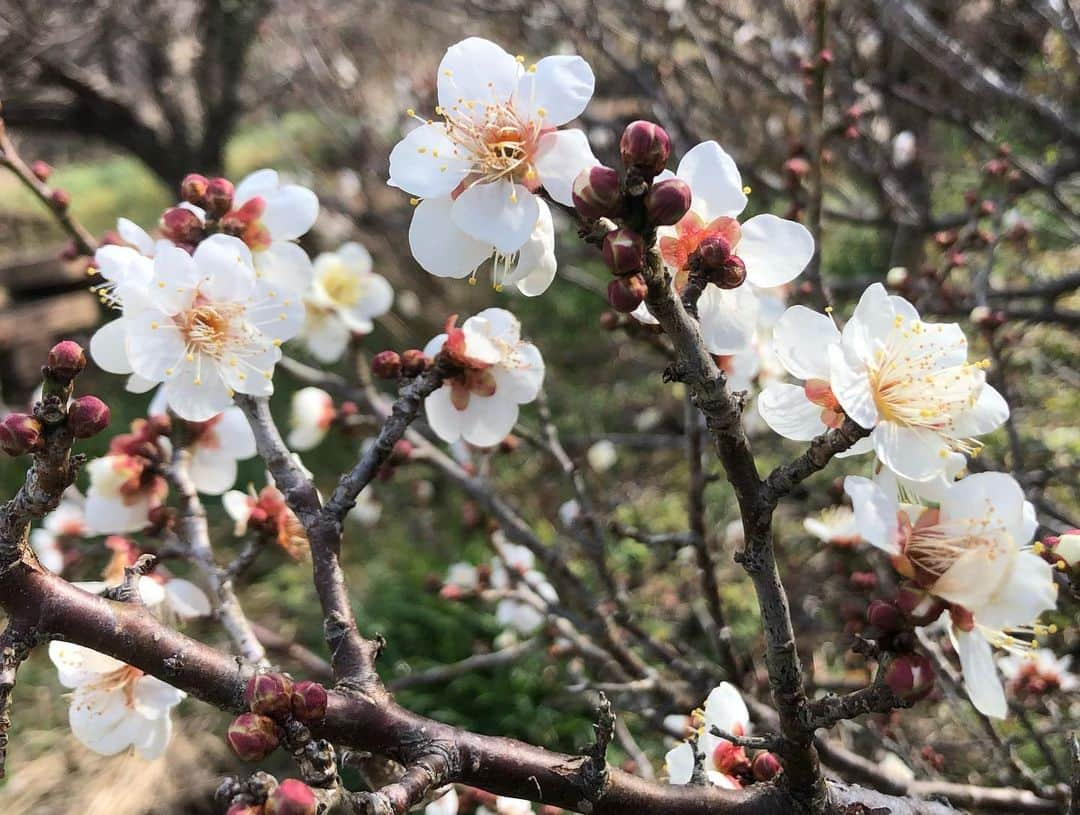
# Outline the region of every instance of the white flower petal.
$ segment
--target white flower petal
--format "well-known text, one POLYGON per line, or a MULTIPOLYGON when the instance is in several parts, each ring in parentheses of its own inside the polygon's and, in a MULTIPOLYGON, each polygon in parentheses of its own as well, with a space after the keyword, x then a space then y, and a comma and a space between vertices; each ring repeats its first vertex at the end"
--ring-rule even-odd
POLYGON ((407 134, 393 149, 390 155, 390 172, 388 184, 423 198, 433 198, 449 195, 464 178, 472 165, 469 157, 461 155, 462 150, 448 137, 444 124, 432 123, 418 126, 407 134))
POLYGON ((749 725, 750 717, 746 704, 736 687, 728 682, 723 682, 711 691, 704 704, 704 713, 707 723, 729 733, 733 733, 739 728, 746 732, 749 725))
POLYGON ((1008 404, 999 392, 988 384, 984 384, 975 405, 955 418, 949 428, 949 434, 959 438, 978 436, 992 431, 1003 425, 1011 413, 1008 404))
POLYGON ((855 526, 860 536, 874 546, 892 555, 900 554, 900 548, 897 541, 898 521, 897 514, 899 507, 895 494, 891 494, 872 480, 857 476, 846 476, 844 483, 844 490, 852 500, 855 517, 855 526))
POLYGON ((831 345, 827 348, 830 365, 830 374, 829 378, 831 390, 847 416, 864 428, 871 429, 879 422, 879 413, 874 401, 867 370, 852 350, 844 344, 839 345, 831 345))
POLYGON ((119 374, 131 373, 132 369, 127 355, 126 344, 126 322, 122 317, 111 321, 99 328, 92 337, 89 346, 92 358, 97 366, 110 373, 119 374))
POLYGON ((822 408, 808 400, 802 387, 783 383, 770 383, 759 395, 757 403, 758 412, 773 431, 786 438, 798 441, 809 441, 828 430, 821 418, 822 408))
POLYGON ((802 224, 769 214, 761 214, 753 217, 741 224, 740 238, 734 250, 744 263, 747 271, 747 280, 755 286, 766 287, 778 286, 791 281, 800 274, 812 258, 814 251, 813 235, 802 224))
POLYGON ((269 232, 273 242, 296 240, 308 232, 314 224, 319 213, 319 205, 317 197, 310 189, 297 185, 286 185, 262 195, 265 202, 265 210, 259 219, 269 232))
POLYGON ((566 129, 545 134, 539 139, 535 161, 535 165, 540 182, 554 200, 567 206, 573 206, 572 189, 573 182, 583 169, 600 164, 591 149, 586 135, 583 131, 575 129, 566 129))
POLYGON ((210 236, 198 245, 192 258, 205 282, 200 287, 200 292, 212 300, 227 301, 242 301, 251 295, 256 283, 254 267, 250 250, 240 239, 227 235, 218 234, 210 236))
POLYGON ((468 115, 469 109, 463 106, 472 101, 475 118, 483 118, 485 105, 497 102, 508 102, 514 93, 523 70, 515 58, 493 42, 479 37, 470 37, 448 48, 439 66, 437 83, 439 106, 448 111, 453 111, 455 115, 468 115))
POLYGON ((539 217, 539 208, 535 196, 523 186, 506 181, 474 184, 463 191, 453 204, 451 214, 454 224, 475 239, 486 242, 505 254, 516 252, 530 237, 539 217))
POLYGON ((695 763, 694 749, 689 742, 683 741, 669 751, 665 757, 665 762, 669 783, 677 785, 684 785, 689 783, 692 777, 695 763))
POLYGON ((210 615, 212 608, 208 597, 199 587, 187 580, 174 578, 168 581, 165 585, 166 600, 170 609, 181 618, 205 617, 210 615))
POLYGON ((272 169, 260 169, 249 174, 236 185, 233 197, 233 206, 238 208, 252 198, 266 194, 278 188, 280 182, 278 172, 272 169))
POLYGON ((966 632, 957 630, 955 626, 950 626, 950 634, 961 663, 965 684, 970 698, 975 707, 984 714, 996 718, 1005 718, 1008 708, 1003 687, 993 660, 992 650, 988 642, 977 632, 966 632))
POLYGON ((293 294, 305 291, 311 280, 313 271, 311 261, 305 250, 297 244, 287 241, 274 241, 266 249, 253 253, 254 267, 259 277, 270 285, 289 289, 293 294))
POLYGON ((840 332, 828 316, 814 311, 798 304, 786 310, 773 327, 773 349, 788 373, 802 380, 817 379, 828 381, 831 375, 827 348, 840 342, 840 332))
POLYGON ((595 77, 589 64, 579 56, 556 55, 543 58, 536 64, 535 69, 524 73, 520 78, 514 98, 514 107, 523 117, 531 119, 535 116, 546 127, 556 127, 572 120, 583 112, 593 94, 595 86, 595 77))
POLYGON ((154 254, 154 241, 147 232, 131 220, 122 217, 117 220, 117 232, 124 241, 132 246, 142 255, 150 257, 154 254))
POLYGON ((903 426, 889 422, 882 422, 870 433, 878 459, 900 477, 916 481, 927 481, 942 471, 950 452, 939 434, 929 429, 903 426))
POLYGON ((195 449, 191 456, 189 467, 191 479, 199 492, 208 495, 221 495, 231 488, 235 483, 238 471, 236 459, 219 451, 200 446, 195 449))
POLYGON ((160 382, 175 372, 183 361, 186 350, 186 344, 180 331, 169 317, 159 312, 146 311, 126 321, 128 358, 135 373, 148 380, 160 382))
POLYGON ((742 212, 747 203, 740 174, 732 157, 715 141, 706 141, 695 146, 686 153, 678 165, 677 175, 690 185, 693 197, 692 209, 709 221, 721 216, 735 216, 742 212))
POLYGON ((448 197, 425 199, 415 208, 409 231, 409 242, 412 255, 426 271, 439 277, 461 278, 469 276, 481 264, 493 254, 492 244, 472 237, 454 224, 451 213, 455 203, 448 197))

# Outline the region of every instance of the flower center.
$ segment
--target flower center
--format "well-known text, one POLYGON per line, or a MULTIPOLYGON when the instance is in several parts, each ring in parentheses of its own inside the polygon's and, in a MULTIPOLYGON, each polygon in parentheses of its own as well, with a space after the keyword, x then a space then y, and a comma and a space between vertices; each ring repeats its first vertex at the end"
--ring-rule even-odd
POLYGON ((483 103, 461 99, 449 110, 440 107, 435 111, 444 116, 448 137, 459 147, 453 152, 473 160, 473 168, 467 183, 485 183, 505 179, 530 186, 535 186, 536 172, 532 163, 543 128, 541 122, 522 118, 510 103, 483 103))
MULTIPOLYGON (((956 416, 975 405, 985 378, 983 372, 988 362, 966 363, 942 367, 940 360, 953 349, 930 338, 931 331, 942 332, 943 326, 928 326, 917 320, 908 322, 901 316, 896 316, 893 328, 876 354, 876 359, 868 372, 870 387, 881 421, 941 432, 948 428, 956 416)), ((957 449, 973 450, 972 445, 957 442, 957 449)))
POLYGON ((903 556, 911 566, 912 575, 921 585, 930 586, 946 572, 960 558, 974 551, 979 551, 982 557, 992 561, 1007 554, 1015 544, 1003 523, 996 519, 993 507, 987 506, 985 517, 941 520, 939 509, 928 509, 923 512, 912 527, 905 512, 898 513, 898 526, 903 556))
POLYGON ((660 242, 660 251, 665 262, 671 267, 679 271, 687 269, 689 265, 689 259, 697 250, 704 239, 714 235, 724 238, 733 249, 740 238, 740 225, 736 219, 725 216, 721 216, 706 224, 701 216, 691 210, 675 226, 676 235, 661 237, 660 242))
POLYGON ((357 276, 351 273, 342 264, 337 264, 327 271, 323 276, 320 282, 328 297, 335 303, 341 306, 350 307, 354 305, 359 301, 364 289, 363 281, 357 276))
POLYGON ((241 315, 244 310, 243 306, 235 303, 216 303, 198 306, 182 315, 180 327, 189 349, 219 360, 230 342, 230 335, 233 320, 241 315))

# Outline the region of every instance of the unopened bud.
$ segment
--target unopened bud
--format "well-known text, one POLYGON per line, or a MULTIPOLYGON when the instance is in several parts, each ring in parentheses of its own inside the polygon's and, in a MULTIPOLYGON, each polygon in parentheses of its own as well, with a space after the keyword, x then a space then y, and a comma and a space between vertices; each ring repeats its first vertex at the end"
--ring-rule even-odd
POLYGON ((172 207, 163 213, 160 220, 160 228, 163 235, 172 242, 179 244, 195 244, 201 240, 203 233, 203 224, 197 215, 190 210, 183 207, 172 207))
POLYGON ((679 178, 668 178, 651 186, 644 199, 648 221, 652 226, 666 226, 676 224, 689 210, 692 200, 692 194, 689 186, 679 178))
POLYGON ((279 673, 259 673, 252 677, 246 685, 245 698, 252 712, 266 716, 281 717, 288 715, 291 709, 291 695, 293 688, 293 682, 286 676, 279 673))
POLYGON ((621 192, 619 175, 617 171, 605 166, 598 165, 586 169, 579 173, 572 186, 572 197, 574 206, 579 215, 586 220, 594 220, 601 217, 613 217, 619 213, 623 202, 621 192))
POLYGON ((933 689, 935 677, 933 665, 927 657, 921 654, 912 653, 900 655, 890 662, 886 670, 885 682, 897 697, 906 702, 916 702, 926 697, 933 689))
POLYGON ((318 683, 306 680, 296 683, 293 687, 291 698, 291 706, 293 717, 303 722, 309 722, 323 718, 326 714, 328 695, 325 687, 318 683))
POLYGON ((607 294, 610 305, 617 311, 623 313, 629 313, 635 310, 643 301, 647 293, 647 287, 641 275, 633 275, 629 277, 617 278, 609 283, 607 294))
POLYGON ((315 815, 317 808, 317 799, 312 789, 302 782, 295 779, 286 779, 268 796, 264 809, 265 815, 315 815))
POLYGON ((402 373, 407 376, 418 376, 431 367, 433 360, 420 350, 416 349, 411 349, 404 351, 401 355, 401 365, 402 373))
POLYGON ((895 633, 905 627, 905 618, 903 612, 893 604, 880 600, 873 600, 868 606, 866 615, 867 621, 872 627, 885 634, 895 633))
POLYGON ((71 196, 65 189, 54 189, 50 196, 50 202, 56 210, 62 212, 67 210, 71 202, 71 196))
POLYGON ((42 446, 42 426, 38 420, 28 414, 20 413, 11 413, 0 422, 0 450, 11 456, 19 456, 38 449, 42 446))
POLYGON ((889 269, 886 276, 886 283, 889 288, 896 289, 900 288, 907 282, 909 275, 907 268, 901 266, 897 266, 889 269))
POLYGON ((237 717, 230 725, 227 736, 227 741, 237 756, 246 761, 258 761, 270 755, 277 747, 279 743, 278 729, 274 721, 268 717, 252 713, 245 713, 237 717))
POLYGON ((36 160, 31 163, 30 168, 34 176, 41 182, 46 182, 50 176, 53 169, 47 162, 40 160, 36 160))
POLYGON ((68 426, 73 436, 79 439, 86 439, 98 434, 108 427, 110 420, 110 409, 101 399, 92 395, 85 395, 73 400, 68 409, 68 426))
POLYGON ((253 804, 239 803, 233 805, 226 811, 226 815, 263 815, 264 809, 261 805, 253 804))
POLYGON ((791 177, 796 179, 800 179, 806 176, 810 171, 810 165, 806 158, 799 156, 789 158, 785 161, 782 167, 783 171, 791 177))
POLYGON ((638 171, 646 180, 650 180, 663 170, 670 154, 670 138, 664 129, 655 123, 639 120, 628 124, 620 139, 620 156, 625 165, 638 171))
POLYGON ((209 182, 205 176, 197 173, 192 173, 185 176, 181 182, 180 187, 180 195, 181 199, 196 206, 205 207, 206 203, 206 196, 209 182))
POLYGON ((206 191, 206 208, 209 215, 215 218, 219 218, 232 209, 235 187, 228 179, 217 177, 209 180, 206 191))
POLYGON ((617 275, 625 275, 638 272, 643 268, 644 260, 644 242, 641 236, 633 230, 625 228, 610 231, 603 239, 602 252, 605 261, 613 273, 617 275))
POLYGON ((393 463, 400 463, 408 460, 414 451, 414 445, 406 439, 399 439, 393 446, 388 460, 393 463))
POLYGON ((766 782, 771 780, 777 776, 783 769, 782 765, 778 757, 774 754, 770 752, 762 752, 755 757, 752 764, 752 774, 755 780, 759 782, 766 782))
POLYGON ((722 289, 735 289, 742 285, 747 275, 745 264, 742 259, 737 256, 733 255, 717 271, 713 271, 710 276, 710 282, 722 289))
POLYGON ((52 376, 63 381, 69 382, 85 369, 87 362, 85 352, 81 345, 71 340, 64 340, 53 346, 48 355, 47 365, 52 376))
POLYGON ((750 770, 751 766, 749 759, 746 754, 745 749, 725 739, 718 742, 713 751, 712 760, 717 769, 725 775, 739 775, 750 770))
POLYGON ((402 369, 402 360, 400 355, 396 352, 392 350, 385 350, 378 353, 373 357, 371 365, 372 374, 376 377, 382 379, 396 379, 400 376, 402 369))

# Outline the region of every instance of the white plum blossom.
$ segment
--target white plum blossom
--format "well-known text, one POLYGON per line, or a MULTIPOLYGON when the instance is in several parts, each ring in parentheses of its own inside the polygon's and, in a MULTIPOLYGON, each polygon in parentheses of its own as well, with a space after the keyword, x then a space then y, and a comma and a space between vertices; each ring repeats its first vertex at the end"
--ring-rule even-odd
POLYGON ((444 441, 452 443, 460 439, 480 447, 495 446, 509 434, 518 418, 519 405, 529 403, 537 397, 544 378, 544 364, 536 345, 520 340, 520 324, 514 315, 504 309, 489 308, 470 318, 459 328, 448 322, 446 332, 432 339, 423 350, 431 358, 443 351, 462 367, 462 373, 445 381, 444 385, 425 399, 425 413, 432 430, 444 441))
MULTIPOLYGON (((741 223, 736 219, 748 202, 739 171, 733 159, 714 140, 697 144, 682 158, 674 175, 686 182, 692 191, 691 210, 673 227, 661 227, 658 231, 660 253, 673 275, 673 285, 679 291, 687 280, 690 259, 706 237, 717 236, 727 241, 733 255, 742 260, 746 270, 746 283, 733 290, 724 290, 708 285, 698 303, 699 321, 707 349, 713 354, 733 354, 746 348, 751 341, 756 321, 757 305, 753 287, 770 288, 788 283, 800 274, 814 255, 814 242, 811 233, 801 224, 769 214, 759 214, 741 223)), ((644 304, 633 313, 641 322, 656 323, 644 304)), ((658 181, 673 176, 668 170, 656 177, 658 181)))
POLYGON ((430 226, 429 245, 443 247, 442 273, 454 277, 464 276, 490 255, 492 246, 504 259, 519 252, 533 234, 542 211, 536 192, 541 186, 557 202, 572 206, 571 185, 581 170, 597 163, 583 131, 557 128, 580 115, 591 98, 595 82, 591 67, 579 56, 551 55, 529 66, 486 39, 471 37, 450 47, 438 68, 438 121, 423 120, 396 145, 390 156, 389 184, 426 201, 443 199, 437 216, 432 208, 417 212, 430 226), (477 257, 478 243, 483 245, 485 255, 477 257))
POLYGON ((806 531, 823 542, 843 546, 849 546, 861 541, 854 512, 850 507, 839 505, 823 509, 816 518, 810 517, 804 519, 804 527, 806 531))
POLYGON ((149 512, 161 504, 167 492, 167 485, 164 479, 151 473, 146 460, 138 456, 123 454, 111 454, 91 461, 87 466, 90 479, 84 510, 85 521, 89 532, 96 534, 126 533, 139 531, 147 525, 149 512))
POLYGON ((549 605, 558 602, 558 596, 554 588, 543 574, 535 568, 535 557, 531 550, 523 546, 509 543, 501 532, 495 532, 491 538, 498 554, 491 561, 490 585, 496 590, 509 591, 515 588, 528 594, 538 602, 534 604, 512 596, 500 600, 496 607, 496 621, 507 629, 525 635, 531 634, 543 624, 545 616, 538 606, 549 605))
MULTIPOLYGON (((954 454, 979 449, 972 437, 992 431, 1003 423, 1010 412, 1000 393, 986 383, 985 364, 967 362, 967 341, 959 325, 924 323, 912 305, 902 298, 888 295, 883 285, 875 283, 864 292, 850 320, 844 326, 839 343, 828 343, 830 393, 844 413, 859 425, 871 431, 870 440, 878 459, 898 476, 918 483, 935 479, 956 463, 954 454)), ((801 354, 807 374, 819 375, 817 355, 801 354)), ((803 349, 811 349, 827 338, 823 325, 815 335, 816 341, 801 340, 803 349)))
POLYGON ((911 164, 917 156, 918 152, 917 140, 915 134, 908 130, 900 131, 893 139, 891 147, 893 167, 904 168, 911 164))
POLYGON ((341 358, 352 334, 369 334, 374 328, 373 319, 382 316, 390 310, 395 295, 387 279, 373 272, 373 261, 366 248, 357 242, 343 244, 337 251, 321 254, 315 258, 311 282, 304 295, 306 313, 304 324, 299 336, 313 355, 322 362, 334 362, 341 358))
POLYGON ((491 258, 492 285, 498 292, 508 285, 515 285, 519 292, 527 296, 543 294, 553 281, 557 271, 557 260, 555 254, 555 229, 550 209, 545 201, 537 200, 539 214, 532 233, 519 250, 513 253, 500 252, 493 244, 475 239, 455 227, 450 219, 454 201, 449 198, 426 199, 417 205, 410 227, 409 238, 412 255, 426 271, 439 277, 468 278, 475 284, 477 269, 491 258))
POLYGON ((89 530, 85 518, 85 499, 76 488, 72 487, 65 491, 57 508, 44 517, 41 527, 32 531, 30 535, 30 543, 41 564, 46 568, 58 574, 62 572, 65 564, 64 550, 62 544, 65 539, 81 538, 88 534, 89 530))
POLYGON ((207 421, 231 405, 234 392, 265 396, 273 392, 272 374, 281 353, 279 345, 299 332, 304 310, 298 293, 257 279, 250 251, 240 239, 215 234, 198 245, 193 255, 174 246, 160 245, 153 261, 153 273, 142 298, 123 302, 124 317, 99 329, 90 348, 99 366, 114 373, 134 373, 147 382, 163 382, 164 399, 175 414, 190 421, 207 421))
MULTIPOLYGON (((222 495, 234 485, 238 472, 238 462, 254 457, 257 452, 255 439, 249 423, 241 410, 233 406, 203 422, 191 422, 187 423, 186 447, 190 454, 188 466, 189 476, 199 492, 209 495, 222 495)), ((150 416, 167 414, 167 406, 163 389, 159 389, 147 410, 150 416)))
POLYGON ((326 391, 312 386, 297 390, 292 396, 289 423, 288 445, 294 450, 303 451, 314 449, 322 442, 329 430, 337 414, 332 397, 326 391))
POLYGON ((115 755, 131 748, 143 759, 151 760, 161 757, 168 745, 172 733, 171 710, 185 698, 185 693, 116 659, 75 644, 54 641, 49 644, 49 657, 57 668, 60 683, 72 691, 69 712, 69 722, 76 739, 95 752, 105 755, 115 755))
POLYGON ((998 667, 1015 692, 1037 695, 1055 690, 1070 694, 1080 688, 1080 680, 1071 670, 1072 656, 1058 657, 1052 650, 1045 648, 1037 648, 1023 655, 1007 654, 998 659, 998 667))
MULTIPOLYGON (((142 603, 157 616, 167 619, 176 619, 185 620, 209 616, 213 609, 206 594, 195 584, 185 579, 168 576, 143 576, 138 577, 137 586, 142 603)), ((98 594, 108 588, 120 585, 123 579, 122 569, 119 573, 110 573, 105 581, 80 581, 73 584, 91 593, 98 594)))
MULTIPOLYGON (((711 732, 714 727, 733 736, 740 736, 749 734, 749 713, 739 692, 731 683, 723 682, 709 694, 703 710, 696 712, 694 717, 699 725, 697 729, 697 752, 703 756, 703 768, 710 783, 728 789, 742 788, 735 773, 749 769, 749 762, 744 749, 711 732)), ((665 755, 665 762, 670 783, 683 785, 691 782, 695 765, 694 747, 691 741, 683 741, 665 755)))
POLYGON ((272 169, 262 169, 248 175, 236 185, 233 197, 233 211, 251 216, 241 237, 251 250, 255 270, 266 283, 287 288, 295 292, 304 292, 311 278, 312 264, 306 252, 295 241, 309 231, 314 224, 319 212, 318 199, 311 190, 297 184, 282 184, 278 173, 272 169))
POLYGON ((898 503, 896 482, 884 470, 879 482, 855 476, 846 477, 845 490, 852 497, 859 532, 866 541, 888 553, 899 572, 950 605, 950 637, 959 656, 969 696, 977 708, 986 715, 1001 718, 1007 714, 1007 703, 993 657, 993 646, 1014 653, 1027 653, 1035 644, 1034 635, 1049 630, 1036 622, 1042 613, 1055 607, 1057 592, 1052 567, 1032 550, 1030 543, 1037 525, 1034 509, 1013 477, 1000 473, 981 473, 967 476, 946 488, 938 509, 898 503))

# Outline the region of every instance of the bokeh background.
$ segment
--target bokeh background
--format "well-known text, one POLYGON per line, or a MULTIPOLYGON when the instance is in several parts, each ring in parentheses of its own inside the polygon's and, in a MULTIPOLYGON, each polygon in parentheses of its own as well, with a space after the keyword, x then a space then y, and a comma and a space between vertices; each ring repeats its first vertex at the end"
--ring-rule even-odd
MULTIPOLYGON (((929 315, 966 320, 978 278, 992 282, 992 308, 1009 313, 1001 328, 968 331, 1014 408, 1012 426, 991 436, 980 461, 1021 477, 1048 532, 1080 524, 1076 281, 1078 265, 1080 134, 1076 111, 1080 32, 1070 3, 998 0, 838 2, 682 0, 422 3, 361 0, 88 0, 78 3, 0 0, 0 110, 23 156, 53 164, 52 184, 71 193, 71 211, 96 235, 112 229, 119 215, 152 229, 187 171, 241 176, 268 166, 317 191, 324 210, 304 246, 314 253, 360 239, 397 292, 395 308, 361 344, 363 352, 423 346, 448 316, 499 304, 515 311, 548 363, 548 399, 568 449, 579 460, 597 439, 612 439, 619 455, 612 469, 588 473, 609 519, 662 534, 685 527, 684 403, 677 388, 661 384, 662 357, 639 337, 600 328, 607 274, 564 217, 558 221, 560 278, 536 300, 428 276, 408 256, 408 196, 385 186, 389 150, 402 133, 406 109, 433 110, 436 66, 446 47, 468 35, 485 35, 532 59, 554 52, 581 52, 597 73, 597 94, 580 122, 601 160, 612 164, 621 128, 636 117, 658 120, 672 135, 676 153, 712 137, 734 155, 752 192, 750 209, 806 219, 813 165, 821 155, 823 177, 822 268, 843 314, 866 284, 901 266, 929 315), (821 18, 830 52, 820 152, 810 125, 814 91, 803 64, 812 57, 821 18), (1044 281, 1066 281, 1055 298, 1012 299, 1007 292, 1044 281), (980 230, 993 235, 990 245, 957 246, 980 230)), ((490 558, 485 519, 458 491, 418 464, 373 487, 383 512, 375 526, 351 528, 343 548, 359 619, 367 632, 385 635, 384 678, 393 681, 506 644, 488 606, 443 601, 436 593, 449 562, 490 558)), ((183 705, 169 758, 154 764, 93 756, 70 739, 56 673, 41 653, 21 672, 9 778, 0 784, 0 811, 19 813, 211 812, 209 792, 234 765, 221 740, 225 718, 190 700, 183 705)), ((65 237, 14 176, 0 172, 0 382, 8 408, 24 407, 49 344, 61 336, 85 340, 105 315, 85 284, 85 260, 59 260, 65 237)), ((403 704, 444 720, 569 751, 588 740, 590 711, 574 670, 541 639, 512 661, 444 681, 401 687, 403 704)), ((845 657, 845 625, 866 603, 848 588, 850 571, 871 568, 861 552, 822 545, 804 532, 802 520, 839 500, 836 466, 811 481, 782 510, 779 537, 803 653, 821 687, 865 679, 861 663, 845 657)), ((654 635, 701 644, 705 638, 695 612, 696 570, 689 552, 624 539, 610 553, 654 635)), ((260 560, 240 590, 246 611, 262 624, 319 652, 323 631, 306 566, 273 552, 260 560)), ((487 461, 491 477, 551 545, 565 546, 555 517, 571 490, 552 462, 524 443, 487 461)), ((707 489, 709 528, 736 648, 757 653, 758 629, 752 588, 731 559, 734 506, 727 484, 715 479, 707 489)), ((919 753, 927 737, 950 762, 947 777, 994 777, 970 752, 971 735, 935 712, 949 700, 927 703, 923 724, 872 723, 891 748, 921 773, 941 773, 919 753)), ((116 431, 145 412, 148 398, 125 395, 119 378, 88 371, 84 387, 110 401, 116 431)), ((330 440, 304 458, 324 488, 355 458, 365 435, 330 440)), ((208 499, 220 558, 229 559, 240 546, 216 500, 208 499)), ((92 580, 108 558, 101 542, 87 542, 71 575, 92 580)), ((767 467, 798 449, 755 428, 755 445, 767 467)), ((666 748, 643 716, 625 718, 656 762, 666 748)), ((274 406, 284 424, 294 382, 281 373, 274 406)), ((12 495, 23 470, 0 461, 0 495, 12 495)), ((222 645, 222 632, 206 621, 189 633, 222 645)), ((237 486, 264 481, 260 466, 249 461, 237 486)), ((1053 643, 1059 652, 1080 652, 1080 640, 1068 633, 1053 643)), ((1075 627, 1075 604, 1063 612, 1062 628, 1075 627)), ((535 411, 524 411, 524 427, 537 428, 535 411)), ((1024 756, 1037 768, 1047 761, 1033 750, 1024 756)))

